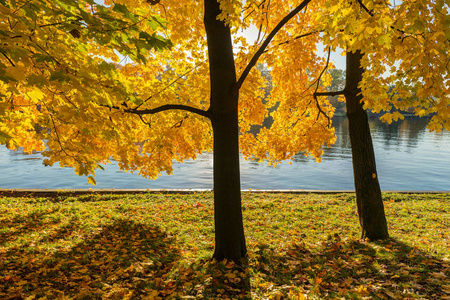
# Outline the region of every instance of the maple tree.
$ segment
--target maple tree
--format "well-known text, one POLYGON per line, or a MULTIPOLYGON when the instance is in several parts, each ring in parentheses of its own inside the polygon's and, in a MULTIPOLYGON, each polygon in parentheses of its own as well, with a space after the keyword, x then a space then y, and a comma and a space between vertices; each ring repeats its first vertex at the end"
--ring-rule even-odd
POLYGON ((98 123, 95 127, 87 123, 88 119, 101 120, 105 115, 99 105, 107 105, 133 95, 132 82, 123 80, 115 65, 120 59, 118 53, 125 55, 138 62, 145 62, 153 49, 161 50, 170 46, 170 42, 154 30, 164 28, 166 22, 154 14, 147 14, 140 10, 146 17, 130 12, 126 6, 117 3, 109 7, 99 5, 93 1, 62 1, 14 1, 1 3, 0 37, 1 41, 0 52, 0 93, 1 97, 0 110, 0 142, 5 143, 9 149, 17 149, 20 145, 25 152, 48 149, 47 153, 53 155, 46 163, 51 165, 56 161, 60 161, 60 166, 70 166, 75 168, 76 173, 87 175, 103 158, 84 159, 82 152, 89 153, 89 147, 99 147, 96 142, 89 138, 92 133, 111 139, 117 132, 110 128, 107 133, 98 123), (41 128, 49 128, 50 132, 35 129, 36 123, 41 128))
POLYGON ((332 1, 325 2, 325 13, 321 16, 324 23, 322 29, 328 34, 324 36, 324 43, 334 49, 339 46, 347 51, 346 85, 343 91, 316 93, 316 95, 345 95, 351 142, 356 194, 362 232, 362 236, 371 240, 382 239, 389 237, 375 162, 375 158, 365 109, 369 108, 375 112, 386 111, 380 118, 390 123, 404 117, 398 110, 412 110, 419 116, 434 113, 429 124, 430 130, 448 129, 449 112, 449 72, 448 65, 450 60, 448 51, 450 38, 448 8, 443 1, 418 1, 413 3, 406 1, 398 5, 383 2, 359 1, 336 3, 332 1))
MULTIPOLYGON (((266 82, 257 69, 253 68, 277 32, 281 37, 273 43, 275 52, 288 39, 298 42, 299 37, 289 37, 298 28, 291 19, 298 22, 308 19, 310 15, 298 13, 312 1, 304 1, 296 6, 277 4, 275 13, 269 18, 263 4, 248 2, 245 7, 240 1, 213 1, 181 3, 177 1, 135 1, 106 1, 104 6, 91 1, 60 1, 46 9, 45 2, 18 2, 2 4, 2 11, 6 12, 1 23, 9 39, 19 36, 21 43, 8 44, 8 48, 2 49, 2 66, 5 71, 2 81, 2 142, 12 149, 22 146, 25 151, 44 150, 45 164, 74 167, 77 174, 87 176, 90 182, 95 183, 94 171, 112 159, 116 160, 121 168, 154 178, 164 171, 172 173, 172 162, 193 158, 205 151, 214 151, 215 231, 216 237, 214 257, 238 260, 246 255, 246 248, 242 220, 239 171, 239 146, 246 157, 266 151, 265 143, 283 141, 280 149, 289 154, 275 157, 281 159, 302 150, 319 157, 323 141, 333 142, 333 130, 328 126, 313 126, 317 124, 329 124, 329 119, 323 116, 323 108, 332 111, 331 107, 312 100, 312 95, 308 89, 309 99, 304 102, 303 120, 292 105, 302 86, 291 92, 278 87, 279 97, 264 105, 262 99, 266 82), (265 38, 250 45, 237 33, 265 15, 264 22, 270 22, 265 38), (269 108, 283 102, 276 113, 276 122, 270 132, 264 130, 258 139, 247 133, 250 125, 261 123, 269 108), (289 128, 293 122, 302 133, 294 140, 289 134, 289 128), (165 37, 169 37, 174 45, 171 50, 154 54, 148 50, 166 48, 169 44, 165 37), (120 64, 117 51, 127 56, 120 64), (285 114, 290 114, 288 122, 283 121, 285 114), (163 38, 155 30, 164 32, 163 38), (41 25, 37 20, 48 21, 41 25)), ((308 51, 309 71, 319 69, 321 60, 317 60, 314 51, 308 51)), ((314 41, 318 38, 317 34, 300 34, 314 41)), ((296 61, 296 68, 302 67, 302 61, 296 61)), ((302 78, 307 73, 301 72, 296 79, 302 78)), ((302 44, 294 43, 298 49, 302 44)))

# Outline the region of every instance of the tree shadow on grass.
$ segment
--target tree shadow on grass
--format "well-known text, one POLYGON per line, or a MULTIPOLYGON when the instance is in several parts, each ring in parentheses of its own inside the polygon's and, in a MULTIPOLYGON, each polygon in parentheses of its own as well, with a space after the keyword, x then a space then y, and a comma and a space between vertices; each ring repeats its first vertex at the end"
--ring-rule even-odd
POLYGON ((30 213, 15 216, 13 220, 0 220, 0 246, 4 246, 6 243, 11 242, 15 240, 24 235, 38 231, 41 231, 52 226, 52 225, 56 225, 61 221, 57 219, 50 219, 43 221, 46 216, 51 216, 54 210, 49 210, 44 212, 41 210, 37 210, 30 213))
POLYGON ((14 230, 2 233, 0 246, 4 246, 5 252, 0 247, 0 299, 16 300, 23 299, 158 299, 177 298, 196 299, 201 297, 207 299, 250 299, 249 267, 240 267, 231 262, 218 262, 208 259, 197 260, 192 263, 182 262, 182 253, 175 239, 157 227, 121 219, 113 219, 109 224, 86 230, 80 218, 74 217, 55 229, 50 230, 51 223, 43 221, 44 215, 27 215, 13 219, 3 226, 8 226, 14 230), (34 232, 40 232, 34 239, 28 236, 34 232))
POLYGON ((108 225, 68 250, 60 249, 50 254, 45 253, 43 249, 31 253, 23 246, 12 247, 7 253, 2 253, 5 259, 0 260, 0 299, 25 299, 34 296, 38 299, 43 296, 49 299, 62 299, 66 297, 72 299, 139 299, 147 297, 164 297, 172 292, 171 282, 169 278, 173 267, 180 258, 180 250, 174 246, 174 239, 156 227, 141 224, 126 220, 115 220, 112 224, 108 225))
POLYGON ((450 291, 450 265, 448 261, 439 259, 394 239, 388 241, 373 243, 368 243, 355 240, 341 241, 337 235, 317 246, 313 245, 296 244, 289 246, 283 254, 277 253, 268 245, 260 245, 255 253, 251 263, 255 276, 266 280, 257 287, 256 294, 286 298, 290 298, 300 294, 304 296, 308 295, 326 299, 386 299, 410 299, 414 298, 429 299, 448 299, 450 291))

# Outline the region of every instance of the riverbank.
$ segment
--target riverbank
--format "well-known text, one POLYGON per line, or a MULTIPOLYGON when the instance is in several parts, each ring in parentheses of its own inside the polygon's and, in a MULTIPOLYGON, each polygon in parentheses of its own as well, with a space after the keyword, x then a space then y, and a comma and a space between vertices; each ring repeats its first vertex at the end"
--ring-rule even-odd
POLYGON ((353 193, 322 194, 264 193, 249 192, 243 193, 243 211, 249 256, 249 263, 244 269, 235 267, 232 263, 210 261, 214 246, 213 211, 213 193, 205 191, 187 194, 174 193, 99 194, 93 191, 79 196, 56 194, 56 197, 0 197, 0 299, 34 298, 61 299, 164 299, 169 298, 204 299, 251 299, 329 299, 334 297, 384 299, 414 298, 431 299, 445 299, 450 293, 450 238, 448 233, 450 214, 450 194, 415 194, 383 193, 386 212, 391 237, 388 241, 372 243, 359 240, 360 232, 353 193))
MULTIPOLYGON (((101 195, 110 194, 121 195, 128 194, 132 195, 141 194, 180 194, 184 195, 188 194, 212 192, 212 189, 91 189, 93 188, 87 189, 4 189, 0 188, 0 197, 50 197, 52 198, 64 196, 77 196, 93 194, 94 195, 101 195)), ((351 194, 356 192, 353 190, 315 190, 293 189, 279 189, 275 190, 255 189, 248 189, 246 190, 242 190, 243 193, 279 194, 277 193, 287 194, 351 194)), ((393 190, 391 191, 382 191, 383 193, 391 194, 395 193, 400 194, 450 194, 450 191, 397 191, 393 190)))

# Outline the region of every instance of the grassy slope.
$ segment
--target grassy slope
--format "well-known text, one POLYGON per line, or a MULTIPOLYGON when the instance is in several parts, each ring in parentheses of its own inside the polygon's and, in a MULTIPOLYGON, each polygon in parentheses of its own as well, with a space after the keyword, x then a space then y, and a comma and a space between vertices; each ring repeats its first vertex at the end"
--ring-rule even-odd
POLYGON ((359 234, 354 195, 307 195, 246 193, 243 197, 244 218, 249 254, 247 267, 237 267, 231 262, 209 261, 214 246, 212 193, 198 193, 189 195, 96 195, 52 198, 0 198, 0 299, 138 299, 193 298, 314 299, 327 299, 344 297, 350 299, 401 299, 405 298, 450 299, 450 239, 449 234, 450 194, 413 195, 385 194, 385 207, 392 240, 373 244, 358 240, 359 234))

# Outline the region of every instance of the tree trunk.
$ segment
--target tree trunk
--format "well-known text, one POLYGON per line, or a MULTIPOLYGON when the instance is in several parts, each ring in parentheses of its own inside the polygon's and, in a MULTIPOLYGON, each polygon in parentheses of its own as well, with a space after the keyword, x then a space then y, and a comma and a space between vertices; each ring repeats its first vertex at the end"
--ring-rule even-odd
POLYGON ((247 254, 242 217, 240 184, 239 153, 238 101, 239 95, 237 90, 235 90, 236 76, 230 29, 221 21, 217 20, 217 16, 220 12, 219 5, 216 0, 205 0, 205 13, 204 20, 207 36, 208 51, 210 68, 211 104, 209 109, 214 138, 213 152, 214 196, 215 240, 215 251, 213 257, 219 260, 229 259, 237 262, 247 254))
POLYGON ((389 237, 383 202, 376 169, 375 157, 369 125, 367 113, 363 108, 361 90, 358 86, 362 79, 363 69, 360 64, 363 54, 359 51, 354 52, 347 52, 346 63, 346 86, 344 91, 346 99, 347 114, 352 152, 352 157, 357 204, 359 219, 362 230, 362 237, 371 240, 385 239, 389 237))

